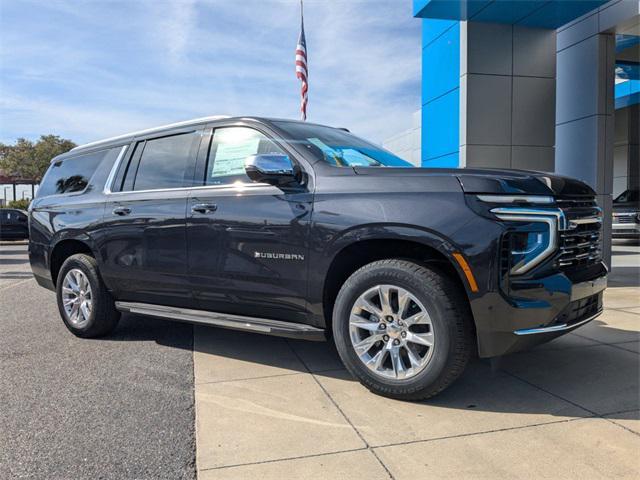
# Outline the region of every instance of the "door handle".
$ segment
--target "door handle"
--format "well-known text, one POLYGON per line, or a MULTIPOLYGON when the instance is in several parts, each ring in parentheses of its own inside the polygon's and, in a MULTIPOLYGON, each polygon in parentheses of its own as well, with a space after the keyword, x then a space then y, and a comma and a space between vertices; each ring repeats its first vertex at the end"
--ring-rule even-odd
POLYGON ((131 213, 131 209, 127 207, 115 207, 112 212, 114 215, 123 216, 129 215, 131 213))
POLYGON ((202 203, 197 203, 199 204, 194 204, 191 208, 192 212, 195 213, 199 213, 206 214, 204 213, 214 212, 218 209, 216 204, 202 203))

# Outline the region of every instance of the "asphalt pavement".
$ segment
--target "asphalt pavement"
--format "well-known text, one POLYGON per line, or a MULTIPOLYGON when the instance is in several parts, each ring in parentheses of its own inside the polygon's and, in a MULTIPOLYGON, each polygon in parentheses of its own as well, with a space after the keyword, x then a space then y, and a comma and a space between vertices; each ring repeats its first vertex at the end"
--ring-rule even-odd
POLYGON ((195 479, 194 399, 192 347, 193 337, 191 325, 124 315, 114 335, 105 339, 95 340, 78 339, 67 331, 58 315, 54 293, 37 286, 30 273, 25 244, 2 242, 0 246, 0 478, 82 479, 86 478, 195 479))

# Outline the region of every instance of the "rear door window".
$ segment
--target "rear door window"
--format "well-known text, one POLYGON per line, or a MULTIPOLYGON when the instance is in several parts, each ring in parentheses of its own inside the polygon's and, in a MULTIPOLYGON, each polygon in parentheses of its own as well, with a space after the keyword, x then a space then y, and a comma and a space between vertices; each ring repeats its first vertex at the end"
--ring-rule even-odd
POLYGON ((85 190, 89 184, 92 176, 103 159, 108 155, 110 151, 119 152, 121 147, 114 149, 108 149, 58 160, 51 164, 45 176, 42 181, 37 193, 37 197, 78 192, 85 190))
POLYGON ((192 185, 196 153, 201 136, 199 131, 152 139, 140 142, 136 146, 134 153, 125 174, 122 190, 132 190, 136 191, 173 188, 178 188, 192 185))

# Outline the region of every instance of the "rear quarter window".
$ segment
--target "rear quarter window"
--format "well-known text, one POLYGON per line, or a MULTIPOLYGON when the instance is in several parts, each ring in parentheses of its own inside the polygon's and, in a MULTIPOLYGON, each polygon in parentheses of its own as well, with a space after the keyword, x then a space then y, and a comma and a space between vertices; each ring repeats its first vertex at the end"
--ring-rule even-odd
POLYGON ((120 151, 121 147, 108 149, 67 158, 53 162, 50 166, 42 181, 37 193, 37 197, 78 192, 85 190, 90 183, 91 178, 100 164, 110 152, 116 155, 120 151))

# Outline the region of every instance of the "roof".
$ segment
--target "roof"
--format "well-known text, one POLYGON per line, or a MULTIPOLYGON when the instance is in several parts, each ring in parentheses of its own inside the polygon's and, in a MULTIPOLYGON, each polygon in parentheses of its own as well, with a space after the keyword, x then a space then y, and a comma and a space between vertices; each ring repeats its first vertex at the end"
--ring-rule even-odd
POLYGON ((138 131, 128 133, 100 140, 77 146, 71 150, 71 152, 88 148, 104 144, 116 142, 120 140, 125 140, 134 137, 162 131, 172 128, 186 127, 191 125, 229 118, 228 116, 218 115, 220 116, 213 116, 203 117, 185 121, 150 128, 138 131))
MULTIPOLYGON (((154 127, 138 131, 128 133, 100 140, 77 146, 63 155, 66 156, 70 153, 72 153, 87 149, 120 141, 129 141, 135 137, 163 131, 174 128, 187 127, 219 120, 244 120, 265 121, 269 122, 276 121, 299 122, 299 120, 287 119, 281 119, 261 117, 245 116, 234 117, 222 115, 216 116, 208 116, 161 126, 154 127)), ((309 125, 319 125, 311 122, 303 122, 309 125)), ((53 161, 62 156, 58 156, 51 161, 53 161)))

